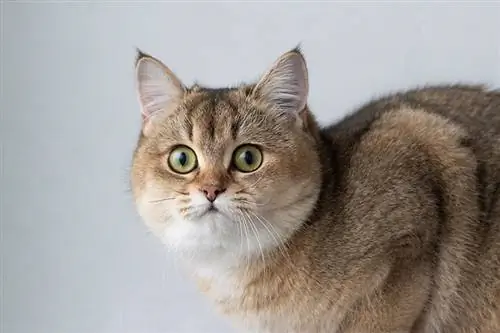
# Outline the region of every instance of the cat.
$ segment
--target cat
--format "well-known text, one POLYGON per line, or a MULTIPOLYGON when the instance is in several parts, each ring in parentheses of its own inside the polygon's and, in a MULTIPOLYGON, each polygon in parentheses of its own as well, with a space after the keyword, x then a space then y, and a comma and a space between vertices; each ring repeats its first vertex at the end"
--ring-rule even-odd
POLYGON ((131 183, 138 214, 151 231, 175 254, 202 292, 210 297, 218 311, 228 317, 240 331, 270 333, 500 333, 500 92, 481 85, 451 84, 421 86, 372 99, 334 124, 321 126, 308 106, 308 71, 304 54, 298 47, 282 54, 257 81, 226 88, 212 88, 196 83, 188 87, 161 61, 139 50, 135 64, 137 90, 142 113, 142 126, 132 162, 131 183))

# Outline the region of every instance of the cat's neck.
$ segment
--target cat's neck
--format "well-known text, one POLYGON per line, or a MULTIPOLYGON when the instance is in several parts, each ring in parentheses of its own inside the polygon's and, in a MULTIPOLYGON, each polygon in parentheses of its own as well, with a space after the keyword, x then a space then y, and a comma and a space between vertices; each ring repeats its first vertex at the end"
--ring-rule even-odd
POLYGON ((214 249, 213 251, 188 255, 180 255, 188 270, 195 274, 212 272, 215 274, 242 274, 250 272, 258 272, 271 267, 278 256, 278 249, 271 248, 262 253, 246 253, 238 254, 222 249, 214 249))

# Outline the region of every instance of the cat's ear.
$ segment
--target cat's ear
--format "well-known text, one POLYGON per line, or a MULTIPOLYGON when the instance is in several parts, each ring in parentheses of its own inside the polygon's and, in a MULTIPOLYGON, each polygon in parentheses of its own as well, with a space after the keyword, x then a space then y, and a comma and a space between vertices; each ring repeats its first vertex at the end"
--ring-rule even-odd
POLYGON ((160 61, 149 55, 137 49, 137 56, 135 65, 136 73, 136 85, 142 112, 143 121, 149 118, 158 112, 172 110, 177 105, 182 98, 186 90, 185 86, 182 83, 169 68, 160 61))
POLYGON ((280 56, 268 71, 262 77, 254 88, 255 97, 264 101, 274 108, 281 112, 291 113, 296 115, 300 115, 307 105, 308 91, 308 73, 305 59, 298 47, 280 56))

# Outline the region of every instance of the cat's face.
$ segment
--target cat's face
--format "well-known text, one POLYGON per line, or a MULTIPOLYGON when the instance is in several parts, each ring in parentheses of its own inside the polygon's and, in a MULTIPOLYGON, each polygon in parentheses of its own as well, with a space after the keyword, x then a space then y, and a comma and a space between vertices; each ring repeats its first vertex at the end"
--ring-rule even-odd
POLYGON ((143 131, 133 160, 132 184, 138 210, 142 218, 163 241, 173 249, 193 255, 204 256, 229 254, 235 257, 258 255, 263 251, 279 246, 304 222, 316 202, 320 186, 320 165, 314 138, 307 129, 306 108, 307 78, 302 56, 295 51, 283 55, 256 86, 221 90, 214 90, 197 87, 187 89, 163 64, 149 56, 141 55, 137 64, 139 94, 144 116, 143 131))

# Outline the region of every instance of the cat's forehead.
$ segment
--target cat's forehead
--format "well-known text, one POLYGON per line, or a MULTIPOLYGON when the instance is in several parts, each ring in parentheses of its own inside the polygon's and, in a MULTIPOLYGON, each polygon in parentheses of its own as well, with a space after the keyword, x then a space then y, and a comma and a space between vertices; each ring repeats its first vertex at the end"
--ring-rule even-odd
POLYGON ((286 142, 286 138, 289 134, 284 123, 255 101, 249 95, 251 90, 247 87, 214 89, 196 87, 187 93, 183 102, 176 112, 165 119, 156 141, 159 146, 165 147, 180 144, 192 144, 204 152, 210 154, 219 153, 234 145, 249 143, 257 144, 271 148, 276 148, 286 142))
POLYGON ((239 125, 242 117, 242 101, 238 96, 237 92, 228 90, 206 90, 197 93, 186 101, 184 111, 184 117, 188 123, 187 129, 190 140, 208 147, 201 148, 208 148, 216 146, 222 141, 235 140, 238 134, 239 125))
POLYGON ((189 96, 184 106, 184 117, 187 123, 187 130, 190 138, 193 142, 202 143, 209 148, 224 141, 236 141, 243 136, 247 139, 254 137, 261 137, 263 133, 257 133, 264 128, 259 128, 255 125, 261 124, 265 115, 251 100, 247 98, 247 92, 243 89, 223 88, 225 89, 204 89, 189 96))

